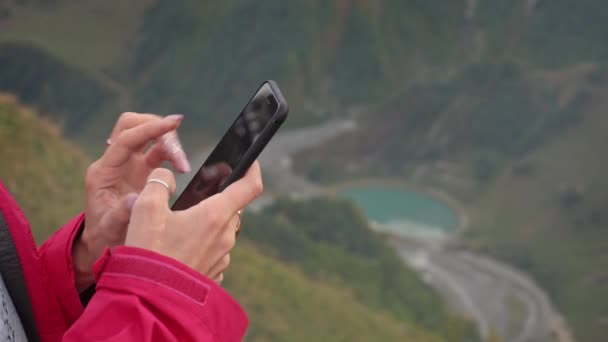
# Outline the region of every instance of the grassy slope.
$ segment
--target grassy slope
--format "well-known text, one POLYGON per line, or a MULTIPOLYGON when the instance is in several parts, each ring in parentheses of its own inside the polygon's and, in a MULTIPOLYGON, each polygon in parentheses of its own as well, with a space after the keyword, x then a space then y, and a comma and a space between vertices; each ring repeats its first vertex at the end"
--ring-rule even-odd
POLYGON ((413 341, 441 341, 438 336, 397 320, 388 314, 375 312, 362 305, 348 289, 330 286, 318 281, 312 281, 303 276, 292 267, 282 264, 271 258, 261 256, 250 243, 242 243, 235 249, 232 267, 226 275, 226 286, 244 306, 249 313, 251 325, 247 335, 249 341, 413 341))
POLYGON ((345 200, 328 198, 317 198, 301 201, 295 201, 283 198, 260 213, 246 215, 247 227, 242 236, 253 241, 264 254, 280 260, 302 271, 310 278, 338 288, 348 288, 358 302, 387 313, 404 323, 415 322, 449 341, 478 341, 475 327, 471 322, 451 314, 436 293, 425 284, 413 270, 405 265, 400 257, 394 250, 387 248, 381 236, 371 230, 364 215, 351 203, 345 200))
POLYGON ((17 105, 15 99, 10 96, 0 94, 0 159, 2 163, 0 170, 0 178, 16 198, 29 218, 38 238, 46 236, 65 223, 68 218, 77 214, 82 208, 84 170, 86 163, 85 155, 63 139, 55 126, 38 118, 35 113, 17 105))
MULTIPOLYGON (((248 337, 249 341, 309 341, 313 340, 330 341, 369 341, 378 338, 384 341, 397 341, 412 340, 424 342, 443 341, 440 337, 411 323, 400 321, 378 309, 373 309, 360 303, 346 286, 340 287, 308 278, 294 268, 283 264, 272 258, 262 256, 251 243, 246 242, 235 251, 233 267, 227 276, 229 289, 244 305, 252 322, 248 337)), ((82 181, 86 159, 79 150, 64 140, 55 126, 37 117, 35 113, 20 106, 9 95, 0 95, 0 158, 3 162, 0 168, 0 178, 18 200, 29 219, 38 240, 42 240, 81 209, 83 196, 82 181)))
POLYGON ((608 164, 604 159, 608 138, 605 131, 608 126, 608 118, 605 113, 608 103, 604 95, 608 89, 604 87, 596 90, 596 96, 585 113, 585 119, 581 125, 571 129, 561 139, 539 149, 526 158, 532 162, 532 174, 525 176, 516 176, 507 171, 497 178, 470 207, 473 220, 473 230, 468 234, 472 244, 488 253, 493 254, 531 272, 549 292, 561 311, 565 313, 577 336, 580 341, 599 341, 605 337, 608 309, 604 300, 608 295, 608 272, 608 254, 605 249, 608 238, 608 214, 605 209, 608 202, 608 164), (564 186, 583 186, 584 193, 580 202, 569 209, 560 203, 560 188, 564 186))

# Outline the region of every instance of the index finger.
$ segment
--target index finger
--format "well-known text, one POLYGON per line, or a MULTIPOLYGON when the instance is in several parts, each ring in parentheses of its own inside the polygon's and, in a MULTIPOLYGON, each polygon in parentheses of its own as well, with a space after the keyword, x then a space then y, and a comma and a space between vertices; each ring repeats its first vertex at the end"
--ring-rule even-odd
POLYGON ((179 116, 169 116, 160 120, 148 122, 121 132, 117 139, 107 148, 100 160, 108 167, 115 167, 120 165, 128 160, 132 154, 137 152, 150 142, 175 129, 179 126, 183 117, 179 116))
POLYGON ((230 213, 235 213, 245 207, 258 197, 263 192, 263 184, 260 166, 258 161, 255 161, 243 177, 230 185, 222 192, 216 195, 218 201, 222 202, 222 206, 230 209, 230 213))
POLYGON ((151 114, 145 114, 130 112, 125 112, 120 115, 114 127, 110 136, 110 139, 114 140, 122 131, 135 127, 147 122, 152 121, 159 120, 163 118, 159 115, 151 114))

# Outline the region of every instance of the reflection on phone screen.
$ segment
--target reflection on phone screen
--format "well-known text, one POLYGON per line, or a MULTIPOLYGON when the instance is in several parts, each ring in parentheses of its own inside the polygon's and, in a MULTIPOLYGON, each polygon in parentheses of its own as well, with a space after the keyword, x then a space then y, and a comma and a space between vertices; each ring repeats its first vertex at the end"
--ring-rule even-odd
POLYGON ((260 134, 268 125, 278 109, 278 104, 268 83, 264 83, 239 115, 220 141, 188 186, 173 205, 173 210, 183 210, 198 203, 206 198, 215 194, 225 185, 224 183, 260 134))

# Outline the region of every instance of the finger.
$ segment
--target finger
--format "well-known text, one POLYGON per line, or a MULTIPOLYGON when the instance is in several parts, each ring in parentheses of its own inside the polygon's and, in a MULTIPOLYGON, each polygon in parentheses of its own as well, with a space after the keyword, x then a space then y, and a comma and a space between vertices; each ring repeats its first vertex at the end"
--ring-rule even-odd
POLYGON ((221 193, 216 195, 218 201, 220 201, 222 206, 230 209, 230 213, 233 214, 245 207, 259 196, 263 190, 263 185, 260 167, 258 162, 255 161, 244 176, 230 185, 221 193))
POLYGON ((163 145, 157 142, 146 152, 145 156, 147 165, 152 168, 157 168, 161 166, 163 162, 169 160, 167 155, 166 150, 163 145))
POLYGON ((159 168, 152 171, 149 176, 145 186, 135 202, 133 207, 128 229, 126 234, 125 245, 129 246, 142 247, 154 250, 160 250, 163 245, 164 230, 167 228, 167 221, 171 212, 168 205, 168 200, 170 195, 175 189, 175 182, 172 172, 166 169, 159 168), (162 184, 167 184, 168 188, 162 184))
POLYGON ((158 212, 165 212, 168 206, 168 201, 176 186, 174 177, 170 170, 159 168, 151 171, 144 188, 138 197, 135 203, 135 209, 143 206, 150 216, 158 212), (164 184, 169 185, 168 189, 164 184))
POLYGON ((221 285, 222 282, 224 278, 223 274, 224 273, 220 274, 216 277, 212 279, 215 282, 219 285, 221 285))
POLYGON ((111 227, 115 229, 126 229, 130 221, 131 211, 138 196, 136 193, 129 193, 121 199, 116 207, 110 209, 108 213, 102 217, 100 222, 100 226, 105 227, 111 227))
POLYGON ((220 275, 229 267, 230 261, 230 254, 226 254, 210 269, 209 274, 208 272, 209 277, 213 279, 218 277, 220 275))
POLYGON ((161 120, 152 121, 123 131, 119 135, 106 150, 100 161, 104 166, 111 167, 120 166, 130 158, 132 154, 144 148, 149 142, 157 139, 167 133, 176 129, 183 119, 183 116, 168 116, 161 120))
POLYGON ((161 116, 152 114, 143 114, 131 112, 126 112, 121 114, 114 127, 110 136, 110 139, 115 139, 122 131, 138 126, 147 122, 161 120, 162 118, 161 116))
POLYGON ((159 167, 164 161, 170 161, 173 166, 178 172, 185 173, 190 172, 191 170, 190 164, 180 142, 176 131, 171 131, 161 137, 160 141, 154 144, 146 153, 146 163, 152 168, 159 167))

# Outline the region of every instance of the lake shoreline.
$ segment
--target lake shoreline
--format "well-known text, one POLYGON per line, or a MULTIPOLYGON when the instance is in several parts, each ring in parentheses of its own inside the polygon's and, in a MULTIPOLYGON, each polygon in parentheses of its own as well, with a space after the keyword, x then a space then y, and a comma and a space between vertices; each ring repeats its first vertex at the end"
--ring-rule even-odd
POLYGON ((338 196, 338 192, 357 187, 381 186, 386 187, 401 189, 405 191, 413 191, 430 197, 445 205, 453 211, 457 218, 458 225, 446 235, 451 239, 458 238, 468 229, 470 220, 466 211, 463 205, 444 191, 428 186, 419 184, 415 184, 401 179, 391 178, 359 178, 329 185, 325 187, 327 193, 332 196, 338 196))

